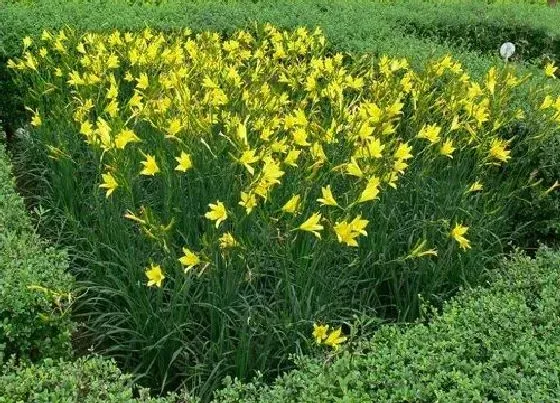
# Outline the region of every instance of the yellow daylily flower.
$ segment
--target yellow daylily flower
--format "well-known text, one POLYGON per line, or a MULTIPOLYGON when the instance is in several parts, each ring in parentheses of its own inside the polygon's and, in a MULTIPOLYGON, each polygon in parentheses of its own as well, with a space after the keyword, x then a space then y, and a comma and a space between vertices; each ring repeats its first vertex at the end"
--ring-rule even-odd
POLYGON ((150 287, 154 286, 159 287, 161 287, 164 279, 165 279, 165 276, 162 269, 160 265, 153 265, 152 263, 151 268, 145 270, 145 274, 148 279, 147 286, 150 287))
POLYGON ((451 236, 454 240, 458 242, 461 249, 465 250, 466 249, 471 248, 470 243, 470 241, 463 236, 468 231, 469 227, 464 226, 461 224, 456 224, 454 228, 453 228, 451 232, 451 236))
POLYGON ((545 75, 550 78, 556 78, 555 76, 555 72, 556 72, 558 68, 556 67, 555 66, 553 62, 548 62, 550 63, 547 63, 544 69, 545 75))
POLYGON ((255 194, 251 193, 241 192, 241 200, 238 204, 246 208, 246 214, 250 214, 252 210, 257 204, 257 200, 255 194))
POLYGON ((181 154, 179 157, 175 157, 175 161, 176 160, 178 164, 175 168, 174 170, 176 171, 185 172, 193 166, 191 156, 185 152, 181 152, 181 154))
POLYGON ((238 160, 240 164, 244 165, 248 172, 253 176, 255 171, 254 168, 251 164, 258 162, 260 158, 256 155, 256 150, 252 149, 254 150, 250 150, 244 151, 240 158, 238 160))
POLYGON ((219 244, 221 249, 233 248, 234 247, 238 246, 238 242, 237 241, 230 232, 225 232, 219 239, 219 244))
POLYGON ((135 134, 133 130, 127 128, 123 128, 116 137, 115 140, 115 147, 118 149, 123 149, 125 148, 127 144, 135 142, 140 142, 140 138, 135 134))
POLYGON ((322 198, 318 199, 316 200, 323 205, 335 206, 339 206, 335 199, 332 193, 330 184, 325 187, 322 187, 321 192, 322 190, 322 198))
POLYGON ((450 158, 454 158, 453 157, 452 155, 456 148, 453 146, 453 142, 451 139, 447 139, 443 144, 440 149, 440 154, 450 158))
POLYGON ((342 337, 342 333, 341 328, 338 328, 330 333, 327 338, 324 342, 324 344, 331 346, 335 351, 339 350, 340 346, 340 344, 344 343, 347 339, 347 337, 343 336, 342 337))
POLYGON ((40 127, 42 124, 42 120, 40 115, 38 111, 35 111, 33 116, 31 120, 31 125, 34 127, 40 127))
POLYGON ((362 192, 358 201, 360 203, 377 199, 379 192, 380 178, 376 176, 372 176, 369 180, 365 188, 362 192))
POLYGON ((223 203, 217 200, 216 204, 209 203, 210 211, 203 215, 208 219, 212 221, 216 221, 216 229, 223 221, 227 220, 228 216, 227 211, 223 203))
POLYGON ((329 325, 319 325, 315 323, 313 325, 313 332, 312 334, 315 339, 316 343, 317 344, 321 344, 323 340, 327 339, 327 334, 329 329, 329 325))
POLYGON ((116 180, 113 176, 112 174, 108 173, 106 174, 102 174, 103 182, 103 183, 99 185, 100 188, 104 188, 107 189, 106 194, 107 199, 117 188, 118 184, 116 180))
POLYGON ((301 195, 298 194, 294 195, 283 205, 282 210, 283 211, 288 213, 295 214, 299 205, 300 200, 300 196, 301 195))
POLYGON ((351 162, 346 164, 346 172, 350 175, 358 177, 362 177, 363 173, 355 158, 351 158, 351 162))
POLYGON ((468 192, 473 192, 482 191, 483 189, 483 184, 478 181, 476 181, 469 187, 468 192))
POLYGON ((420 130, 416 137, 419 138, 427 139, 431 144, 437 143, 440 139, 441 127, 440 127, 436 125, 424 125, 420 130))
POLYGON ((160 172, 160 170, 156 162, 156 160, 154 156, 148 154, 147 156, 146 154, 146 160, 141 162, 141 163, 144 167, 142 171, 139 173, 142 175, 150 176, 154 176, 155 174, 160 172))
POLYGON ((323 230, 324 228, 320 223, 322 217, 320 213, 313 213, 312 216, 302 223, 299 228, 301 230, 313 233, 315 237, 320 239, 321 235, 319 231, 323 230))
POLYGON ((490 157, 497 159, 502 162, 507 162, 511 158, 509 150, 506 150, 508 143, 507 141, 499 139, 493 139, 491 143, 489 153, 490 157))
POLYGON ((189 270, 198 265, 201 263, 201 259, 192 251, 185 247, 182 249, 184 255, 179 259, 180 263, 184 266, 184 271, 185 273, 189 270))

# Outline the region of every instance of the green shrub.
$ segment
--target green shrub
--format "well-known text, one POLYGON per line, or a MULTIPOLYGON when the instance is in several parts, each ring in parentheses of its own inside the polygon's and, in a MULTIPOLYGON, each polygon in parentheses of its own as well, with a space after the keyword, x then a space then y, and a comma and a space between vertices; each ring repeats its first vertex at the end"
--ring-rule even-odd
POLYGON ((244 384, 227 380, 227 388, 215 394, 215 402, 302 402, 437 401, 490 401, 551 402, 560 400, 560 297, 557 290, 560 285, 560 253, 542 249, 534 260, 521 255, 509 260, 494 277, 491 287, 466 291, 445 305, 442 313, 432 318, 428 323, 409 326, 384 326, 367 342, 362 342, 335 357, 330 356, 304 357, 297 360, 299 369, 286 374, 270 386, 254 383, 244 384))
POLYGON ((39 363, 26 366, 17 366, 11 360, 5 365, 0 376, 0 403, 24 402, 45 403, 59 402, 70 403, 88 403, 111 402, 117 403, 148 402, 160 403, 180 401, 186 403, 195 401, 185 396, 180 397, 173 395, 163 398, 150 398, 146 389, 135 389, 131 376, 121 373, 113 361, 93 356, 81 358, 75 361, 70 361, 47 359, 39 363))
POLYGON ((431 4, 423 1, 413 0, 400 5, 396 4, 385 9, 384 14, 386 21, 397 26, 408 34, 435 41, 448 43, 487 54, 497 54, 501 43, 510 41, 516 44, 516 59, 539 61, 546 58, 560 61, 560 31, 558 23, 560 16, 560 10, 521 4, 513 5, 487 5, 480 2, 467 1, 455 4, 431 4))
POLYGON ((70 335, 73 327, 69 317, 69 298, 73 282, 70 276, 65 273, 67 266, 66 254, 43 243, 35 233, 26 214, 22 198, 15 193, 11 170, 3 146, 0 145, 0 325, 0 363, 9 356, 14 355, 19 359, 28 359, 35 360, 46 356, 55 357, 68 355, 70 347, 70 335))

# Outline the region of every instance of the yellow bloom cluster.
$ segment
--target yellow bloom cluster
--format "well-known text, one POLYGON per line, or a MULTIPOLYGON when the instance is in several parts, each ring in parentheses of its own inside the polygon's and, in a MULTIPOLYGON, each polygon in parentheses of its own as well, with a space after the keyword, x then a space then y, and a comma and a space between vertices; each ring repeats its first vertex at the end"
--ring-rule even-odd
MULTIPOLYGON (((232 232, 219 233, 217 246, 223 250, 243 246, 243 238, 235 234, 235 224, 258 209, 277 222, 282 219, 295 236, 308 232, 322 240, 329 231, 330 238, 350 247, 357 247, 361 237, 367 237, 371 206, 386 192, 396 189, 412 164, 451 164, 459 153, 475 153, 481 166, 507 163, 511 157, 507 141, 498 137, 499 128, 522 117, 518 111, 499 108, 522 80, 509 70, 491 69, 483 83, 472 80, 457 61, 448 56, 433 62, 424 71, 414 71, 404 59, 381 58, 377 63, 370 56, 354 59, 340 53, 327 54, 324 37, 319 28, 311 32, 303 28, 287 33, 266 24, 259 35, 241 30, 225 40, 215 33, 192 34, 189 29, 169 34, 154 31, 75 34, 68 31, 44 32, 39 39, 25 38, 22 58, 8 61, 9 67, 34 80, 39 94, 50 93, 63 100, 58 109, 33 108, 32 126, 44 126, 52 114, 60 117, 67 113, 78 135, 100 156, 100 185, 108 198, 132 192, 135 184, 158 179, 172 188, 178 183, 192 183, 203 175, 214 177, 208 184, 227 193, 201 203, 209 208, 196 212, 202 220, 210 220, 218 231, 232 222, 232 232)), ((204 255, 180 244, 184 254, 180 261, 187 271, 204 263, 204 255)), ((463 250, 471 246, 464 236, 467 228, 458 226, 451 233, 463 250)), ((147 273, 151 285, 160 285, 164 277, 154 265, 147 273)), ((134 220, 152 236, 157 237, 154 225, 146 218, 134 220)), ((466 194, 483 190, 482 184, 471 179, 466 194)), ((545 100, 542 109, 558 107, 560 115, 560 101, 545 100)), ((126 218, 137 218, 132 212, 126 218)))
POLYGON ((330 325, 322 325, 314 324, 313 327, 313 334, 312 334, 315 339, 316 344, 323 344, 332 347, 335 351, 339 350, 341 344, 347 341, 347 337, 342 335, 342 331, 340 327, 329 332, 330 325))

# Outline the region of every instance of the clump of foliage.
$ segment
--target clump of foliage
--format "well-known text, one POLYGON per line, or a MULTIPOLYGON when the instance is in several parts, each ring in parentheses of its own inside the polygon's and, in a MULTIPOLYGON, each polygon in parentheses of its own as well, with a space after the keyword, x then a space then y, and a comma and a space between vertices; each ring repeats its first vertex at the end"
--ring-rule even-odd
MULTIPOLYGON (((356 315, 378 316, 391 321, 417 317, 421 295, 438 303, 467 281, 482 282, 484 265, 493 262, 512 238, 512 213, 519 195, 533 188, 532 166, 522 157, 558 134, 560 105, 548 90, 536 90, 510 66, 489 69, 482 80, 472 79, 459 62, 448 56, 433 60, 422 69, 413 69, 407 59, 358 57, 328 52, 321 29, 284 31, 267 24, 255 32, 239 31, 225 39, 216 33, 193 34, 188 29, 167 33, 149 29, 137 32, 79 33, 66 29, 23 38, 22 56, 7 62, 19 86, 30 88, 25 99, 33 129, 28 151, 35 163, 47 169, 49 207, 60 214, 70 234, 80 234, 78 259, 86 268, 77 274, 88 289, 79 309, 90 326, 89 335, 99 350, 114 354, 126 367, 143 374, 151 385, 175 386, 184 381, 206 395, 225 373, 248 378, 258 369, 272 375, 289 366, 288 353, 310 349, 309 333, 313 321, 348 325, 356 315), (519 126, 527 125, 536 131, 520 136, 519 126), (510 100, 525 95, 523 109, 510 100)), ((345 338, 341 327, 335 339, 345 338)))
POLYGON ((73 280, 66 272, 68 265, 66 254, 47 245, 41 241, 35 232, 26 213, 22 198, 15 192, 13 178, 4 147, 0 144, 0 299, 2 303, 0 307, 0 364, 13 355, 23 361, 36 360, 46 357, 67 357, 70 352, 70 339, 73 326, 69 316, 69 307, 72 299, 71 292, 73 280))

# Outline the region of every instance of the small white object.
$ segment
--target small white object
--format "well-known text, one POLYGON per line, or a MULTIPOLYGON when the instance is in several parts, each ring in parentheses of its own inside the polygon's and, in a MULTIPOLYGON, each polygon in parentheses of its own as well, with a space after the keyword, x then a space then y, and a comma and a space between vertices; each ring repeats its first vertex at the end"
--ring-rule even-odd
POLYGON ((506 42, 501 45, 500 50, 500 54, 503 59, 507 62, 511 56, 515 53, 516 49, 515 45, 510 42, 506 42))

